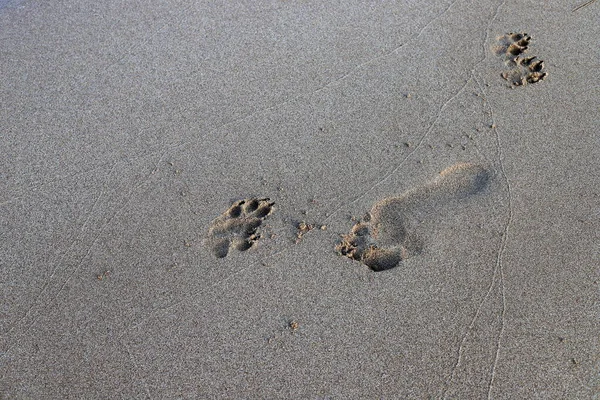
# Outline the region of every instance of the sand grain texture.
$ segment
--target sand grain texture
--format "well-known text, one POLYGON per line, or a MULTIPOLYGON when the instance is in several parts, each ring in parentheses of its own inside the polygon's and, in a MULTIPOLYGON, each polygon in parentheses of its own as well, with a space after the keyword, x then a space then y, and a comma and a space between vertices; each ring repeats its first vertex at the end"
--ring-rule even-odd
MULTIPOLYGON (((548 398, 588 399, 599 393, 599 309, 600 175, 598 129, 599 88, 591 79, 600 58, 599 4, 525 2, 485 0, 478 3, 456 0, 417 3, 254 2, 250 4, 177 1, 44 2, 9 0, 0 5, 0 399, 159 398, 548 398), (369 210, 383 247, 405 246, 401 261, 379 273, 334 251, 335 246, 369 210), (537 56, 548 76, 531 84, 515 86, 502 77, 507 61, 496 52, 499 36, 526 31, 533 39, 525 56, 537 56), (237 202, 266 199, 277 207, 267 217, 237 202), (224 211, 235 204, 244 208, 238 217, 224 211)), ((533 60, 519 66, 542 67, 533 60)))

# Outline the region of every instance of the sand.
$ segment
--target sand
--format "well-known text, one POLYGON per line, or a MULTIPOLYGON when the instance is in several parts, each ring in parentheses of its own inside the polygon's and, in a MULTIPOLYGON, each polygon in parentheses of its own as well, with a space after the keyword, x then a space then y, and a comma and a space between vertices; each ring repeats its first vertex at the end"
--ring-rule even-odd
POLYGON ((364 2, 280 1, 247 3, 170 1, 125 2, 2 0, 0 8, 0 399, 328 398, 590 399, 600 394, 600 238, 599 87, 597 83, 600 4, 506 1, 364 2), (340 245, 361 222, 369 229, 364 251, 354 258, 341 255, 340 245), (384 260, 374 264, 364 256, 384 248, 384 260))

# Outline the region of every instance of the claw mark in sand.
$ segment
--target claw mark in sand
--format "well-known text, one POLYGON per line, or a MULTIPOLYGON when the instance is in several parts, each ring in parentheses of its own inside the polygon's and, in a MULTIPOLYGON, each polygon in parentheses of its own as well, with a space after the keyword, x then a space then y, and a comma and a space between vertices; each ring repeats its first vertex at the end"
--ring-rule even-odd
POLYGON ((350 233, 342 236, 342 241, 335 247, 338 253, 363 263, 376 272, 396 267, 403 260, 421 253, 425 245, 424 238, 430 224, 434 222, 436 211, 454 202, 459 202, 484 190, 491 178, 491 173, 481 166, 468 163, 459 163, 442 171, 438 177, 424 186, 411 190, 400 196, 387 198, 375 204, 363 219, 354 225, 350 233))
POLYGON ((258 199, 254 198, 237 201, 220 216, 212 222, 208 232, 208 243, 214 255, 218 258, 226 257, 230 249, 234 248, 240 251, 245 251, 252 247, 261 236, 257 231, 266 217, 272 213, 274 203, 267 198, 258 199))
POLYGON ((544 70, 544 65, 543 61, 534 56, 524 57, 529 47, 532 37, 525 33, 508 33, 498 38, 499 44, 494 48, 494 52, 499 56, 504 57, 504 63, 507 69, 500 75, 513 86, 523 86, 529 83, 536 83, 546 78, 547 74, 544 70))

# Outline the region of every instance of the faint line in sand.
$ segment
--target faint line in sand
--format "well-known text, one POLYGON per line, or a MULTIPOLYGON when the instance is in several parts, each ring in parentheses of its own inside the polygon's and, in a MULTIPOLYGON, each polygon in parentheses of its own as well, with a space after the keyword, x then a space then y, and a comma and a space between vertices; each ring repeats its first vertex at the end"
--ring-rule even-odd
MULTIPOLYGON (((442 398, 447 398, 447 393, 456 376, 456 372, 461 363, 465 348, 466 341, 476 322, 496 283, 498 272, 498 263, 499 259, 497 257, 490 284, 473 317, 462 338, 457 351, 457 360, 452 369, 451 376, 445 384, 442 394, 442 398)), ((488 56, 486 45, 489 40, 491 26, 497 18, 501 9, 505 4, 507 0, 502 0, 497 6, 487 25, 484 38, 482 42, 482 57, 473 67, 471 71, 471 76, 473 80, 477 85, 484 99, 488 98, 487 97, 484 89, 474 73, 476 65, 485 62, 488 56)), ((498 135, 493 110, 485 99, 484 102, 490 111, 492 120, 492 128, 496 136, 497 151, 497 155, 500 161, 501 171, 502 175, 508 184, 499 152, 498 135)), ((501 240, 498 255, 500 256, 503 251, 504 245, 506 239, 504 236, 501 240)), ((512 207, 509 201, 509 222, 512 218, 512 207)), ((501 273, 501 278, 502 284, 504 287, 503 273, 501 273)), ((488 398, 491 393, 491 385, 488 391, 488 398)), ((503 306, 505 309, 504 295, 503 291, 503 306)), ((508 186, 509 190, 509 200, 510 202, 510 186, 508 186)), ((505 228, 505 233, 507 232, 508 224, 505 228)), ((502 318, 504 318, 504 309, 502 313, 502 318)))
POLYGON ((353 200, 335 209, 324 218, 323 222, 327 222, 343 208, 347 207, 355 203, 366 196, 366 195, 386 181, 397 172, 405 163, 423 144, 425 140, 433 130, 443 113, 446 107, 463 92, 468 83, 470 82, 471 78, 465 81, 458 91, 444 102, 439 109, 437 114, 427 130, 420 138, 416 145, 399 163, 395 165, 391 171, 385 174, 383 178, 382 178, 353 200))
MULTIPOLYGON (((354 67, 342 76, 334 79, 322 86, 308 93, 303 93, 291 96, 289 99, 258 109, 238 118, 224 123, 211 130, 213 134, 231 125, 239 123, 259 114, 270 111, 274 111, 282 106, 305 97, 309 97, 353 75, 362 68, 386 57, 394 53, 414 40, 418 39, 429 26, 449 11, 459 0, 454 0, 439 14, 433 18, 419 30, 417 34, 410 37, 404 42, 398 45, 393 49, 385 53, 372 58, 354 67)), ((0 207, 6 205, 24 196, 25 192, 34 188, 42 187, 48 184, 67 179, 103 168, 117 160, 113 159, 100 164, 89 169, 80 171, 43 182, 36 182, 26 188, 21 190, 10 198, 0 203, 0 207)), ((144 154, 132 155, 127 159, 138 159, 144 157, 151 157, 164 150, 173 151, 182 147, 205 140, 205 137, 189 140, 185 140, 169 145, 158 147, 144 154)), ((116 60, 103 69, 109 69, 118 64, 126 58, 131 55, 134 49, 148 42, 170 22, 167 22, 161 26, 140 44, 132 46, 116 60)), ((153 125, 149 125, 139 129, 137 132, 140 133, 148 129, 156 127, 153 125)), ((183 11, 189 10, 191 6, 183 9, 183 11)), ((194 76, 193 72, 186 77, 194 76)))
MULTIPOLYGON (((506 184, 508 204, 508 214, 502 235, 501 243, 496 262, 496 269, 500 272, 501 293, 502 299, 501 322, 501 326, 496 343, 496 348, 490 378, 487 398, 491 399, 492 392, 496 374, 501 347, 501 343, 505 328, 506 322, 506 288, 504 276, 503 255, 505 250, 510 228, 513 218, 512 193, 510 182, 505 171, 503 159, 504 159, 502 145, 496 124, 493 109, 487 102, 492 120, 492 129, 495 134, 496 142, 498 153, 498 158, 501 174, 506 184)), ((485 91, 481 85, 480 88, 484 96, 486 96, 485 91)))
MULTIPOLYGON (((98 233, 88 247, 85 254, 69 274, 53 295, 49 295, 51 298, 40 307, 41 310, 50 310, 54 303, 58 296, 70 280, 81 267, 93 249, 106 228, 111 224, 115 217, 127 207, 136 191, 146 183, 154 173, 159 164, 165 156, 164 152, 157 163, 140 183, 132 187, 121 205, 103 225, 98 233)), ((7 347, 0 356, 0 360, 7 355, 14 346, 16 341, 11 344, 7 336, 16 329, 18 325, 23 324, 25 319, 32 313, 34 309, 39 307, 39 300, 42 295, 50 285, 50 283, 46 283, 43 288, 32 305, 22 317, 18 321, 14 323, 6 334, 7 338, 6 342, 7 347)), ((22 335, 28 331, 36 322, 39 317, 39 313, 37 316, 33 316, 32 319, 19 334, 22 335)), ((49 279, 50 280, 55 276, 56 268, 49 279)), ((68 267, 63 270, 66 271, 68 267)))
POLYGON ((572 9, 572 12, 575 12, 581 9, 594 3, 595 3, 596 0, 590 0, 572 9))

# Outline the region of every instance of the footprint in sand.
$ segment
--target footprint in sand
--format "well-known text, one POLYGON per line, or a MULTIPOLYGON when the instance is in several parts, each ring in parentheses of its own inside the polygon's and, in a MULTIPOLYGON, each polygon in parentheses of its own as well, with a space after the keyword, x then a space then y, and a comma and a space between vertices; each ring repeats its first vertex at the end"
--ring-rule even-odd
POLYGON ((498 45, 494 48, 494 52, 499 56, 504 58, 504 62, 507 69, 500 75, 514 86, 523 86, 529 83, 535 83, 542 80, 547 76, 547 72, 543 71, 544 65, 543 61, 534 56, 524 56, 528 49, 532 37, 525 33, 508 33, 498 38, 498 45))
POLYGON ((212 223, 209 229, 207 242, 213 253, 218 258, 226 257, 232 247, 240 251, 245 251, 251 248, 261 236, 257 231, 262 224, 264 220, 273 210, 274 203, 267 198, 252 198, 235 202, 232 206, 216 219, 212 223))
POLYGON ((443 207, 449 207, 454 203, 459 203, 477 194, 486 188, 491 178, 491 173, 481 166, 468 163, 460 163, 446 169, 433 181, 421 187, 408 191, 403 196, 386 198, 375 204, 367 215, 360 221, 354 225, 350 233, 342 236, 342 241, 336 247, 336 251, 341 255, 360 261, 376 272, 397 267, 401 261, 418 254, 422 252, 425 245, 424 239, 431 223, 435 223, 435 217, 443 207))

